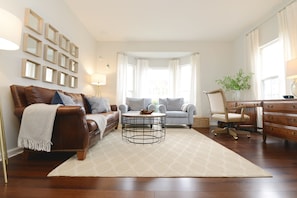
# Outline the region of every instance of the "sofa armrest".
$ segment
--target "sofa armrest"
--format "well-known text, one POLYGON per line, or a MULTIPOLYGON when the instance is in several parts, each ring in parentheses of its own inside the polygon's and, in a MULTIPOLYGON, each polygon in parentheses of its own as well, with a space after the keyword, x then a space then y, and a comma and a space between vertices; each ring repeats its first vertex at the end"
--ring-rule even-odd
POLYGON ((60 106, 57 110, 52 137, 52 143, 53 141, 52 149, 59 148, 59 149, 76 150, 82 150, 87 148, 89 143, 89 131, 86 119, 86 115, 84 107, 78 106, 60 106))
POLYGON ((124 113, 128 112, 128 105, 124 104, 120 104, 122 105, 119 105, 119 110, 122 112, 120 113, 124 113))
POLYGON ((160 113, 166 113, 167 110, 165 105, 163 104, 159 104, 158 108, 160 113))

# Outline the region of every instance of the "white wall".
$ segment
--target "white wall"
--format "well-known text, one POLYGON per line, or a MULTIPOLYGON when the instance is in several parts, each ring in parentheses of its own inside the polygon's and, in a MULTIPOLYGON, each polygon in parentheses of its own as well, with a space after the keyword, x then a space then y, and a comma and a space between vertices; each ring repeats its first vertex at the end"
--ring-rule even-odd
MULTIPOLYGON (((0 86, 1 93, 0 97, 6 135, 7 145, 9 151, 9 155, 13 155, 17 150, 17 140, 19 125, 17 118, 14 116, 13 111, 14 107, 9 87, 11 84, 30 85, 34 85, 56 89, 62 89, 66 91, 75 92, 94 93, 93 87, 89 83, 89 74, 93 73, 96 62, 96 40, 87 32, 85 28, 72 13, 63 1, 59 0, 42 1, 30 0, 0 0, 0 7, 12 13, 24 21, 25 8, 30 8, 44 19, 44 22, 49 23, 73 42, 79 47, 79 71, 77 75, 79 80, 78 84, 78 88, 74 89, 60 86, 39 81, 26 79, 21 77, 21 64, 22 58, 29 58, 39 62, 42 66, 45 65, 52 66, 41 58, 36 58, 27 54, 21 50, 17 51, 0 51, 0 77, 1 81, 0 86)), ((40 36, 31 33, 44 41, 44 35, 40 36)), ((23 31, 28 33, 28 29, 24 28, 23 31)))
MULTIPOLYGON (((226 42, 177 42, 98 42, 98 52, 97 57, 102 57, 98 61, 98 71, 107 74, 107 85, 103 86, 101 90, 104 97, 110 98, 112 104, 116 102, 117 62, 117 53, 120 52, 196 52, 200 53, 201 67, 200 84, 201 82, 201 90, 212 90, 218 88, 218 84, 214 81, 231 72, 234 66, 232 63, 232 47, 232 43, 226 42), (109 63, 110 68, 105 67, 109 63)), ((202 115, 207 116, 209 111, 207 98, 203 93, 199 93, 202 99, 202 105, 197 107, 202 109, 202 115)))

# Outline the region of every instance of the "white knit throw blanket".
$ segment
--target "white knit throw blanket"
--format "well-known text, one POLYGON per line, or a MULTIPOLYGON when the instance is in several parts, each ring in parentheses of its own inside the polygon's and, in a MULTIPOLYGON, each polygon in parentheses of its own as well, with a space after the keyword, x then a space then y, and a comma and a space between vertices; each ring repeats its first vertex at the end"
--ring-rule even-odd
POLYGON ((87 120, 94 120, 96 123, 99 129, 100 133, 100 139, 104 138, 103 137, 104 132, 107 125, 107 119, 104 115, 96 114, 87 114, 86 117, 87 120))
POLYGON ((57 109, 60 105, 51 105, 40 103, 36 104, 33 104, 25 108, 22 118, 21 123, 20 130, 18 138, 18 146, 22 148, 27 148, 33 150, 50 152, 52 143, 51 140, 53 127, 57 109))

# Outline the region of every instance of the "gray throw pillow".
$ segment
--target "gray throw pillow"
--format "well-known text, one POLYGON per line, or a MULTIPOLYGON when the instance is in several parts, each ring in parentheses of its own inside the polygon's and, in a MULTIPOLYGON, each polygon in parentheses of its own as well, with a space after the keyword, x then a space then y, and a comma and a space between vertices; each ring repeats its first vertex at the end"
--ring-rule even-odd
POLYGON ((66 106, 73 106, 77 105, 70 96, 68 96, 60 92, 56 91, 56 92, 53 98, 52 99, 51 103, 54 104, 62 104, 66 106))
POLYGON ((91 110, 92 114, 108 112, 111 111, 110 104, 108 100, 109 99, 104 98, 92 97, 87 97, 87 99, 91 107, 91 110))

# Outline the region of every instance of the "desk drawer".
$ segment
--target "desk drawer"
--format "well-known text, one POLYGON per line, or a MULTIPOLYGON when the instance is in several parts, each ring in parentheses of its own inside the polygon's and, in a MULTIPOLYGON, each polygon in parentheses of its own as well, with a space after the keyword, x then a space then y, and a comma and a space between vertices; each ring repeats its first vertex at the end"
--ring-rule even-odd
POLYGON ((263 117, 263 121, 266 122, 274 123, 284 125, 290 126, 294 126, 297 127, 297 115, 291 114, 274 113, 270 113, 264 112, 263 117))
POLYGON ((264 126, 264 135, 270 135, 289 140, 297 141, 297 128, 293 127, 295 128, 284 127, 280 125, 272 125, 265 123, 264 126))
POLYGON ((290 101, 274 102, 264 101, 263 104, 263 111, 266 112, 284 112, 293 113, 297 113, 297 105, 296 101, 292 101, 294 100, 290 101))

